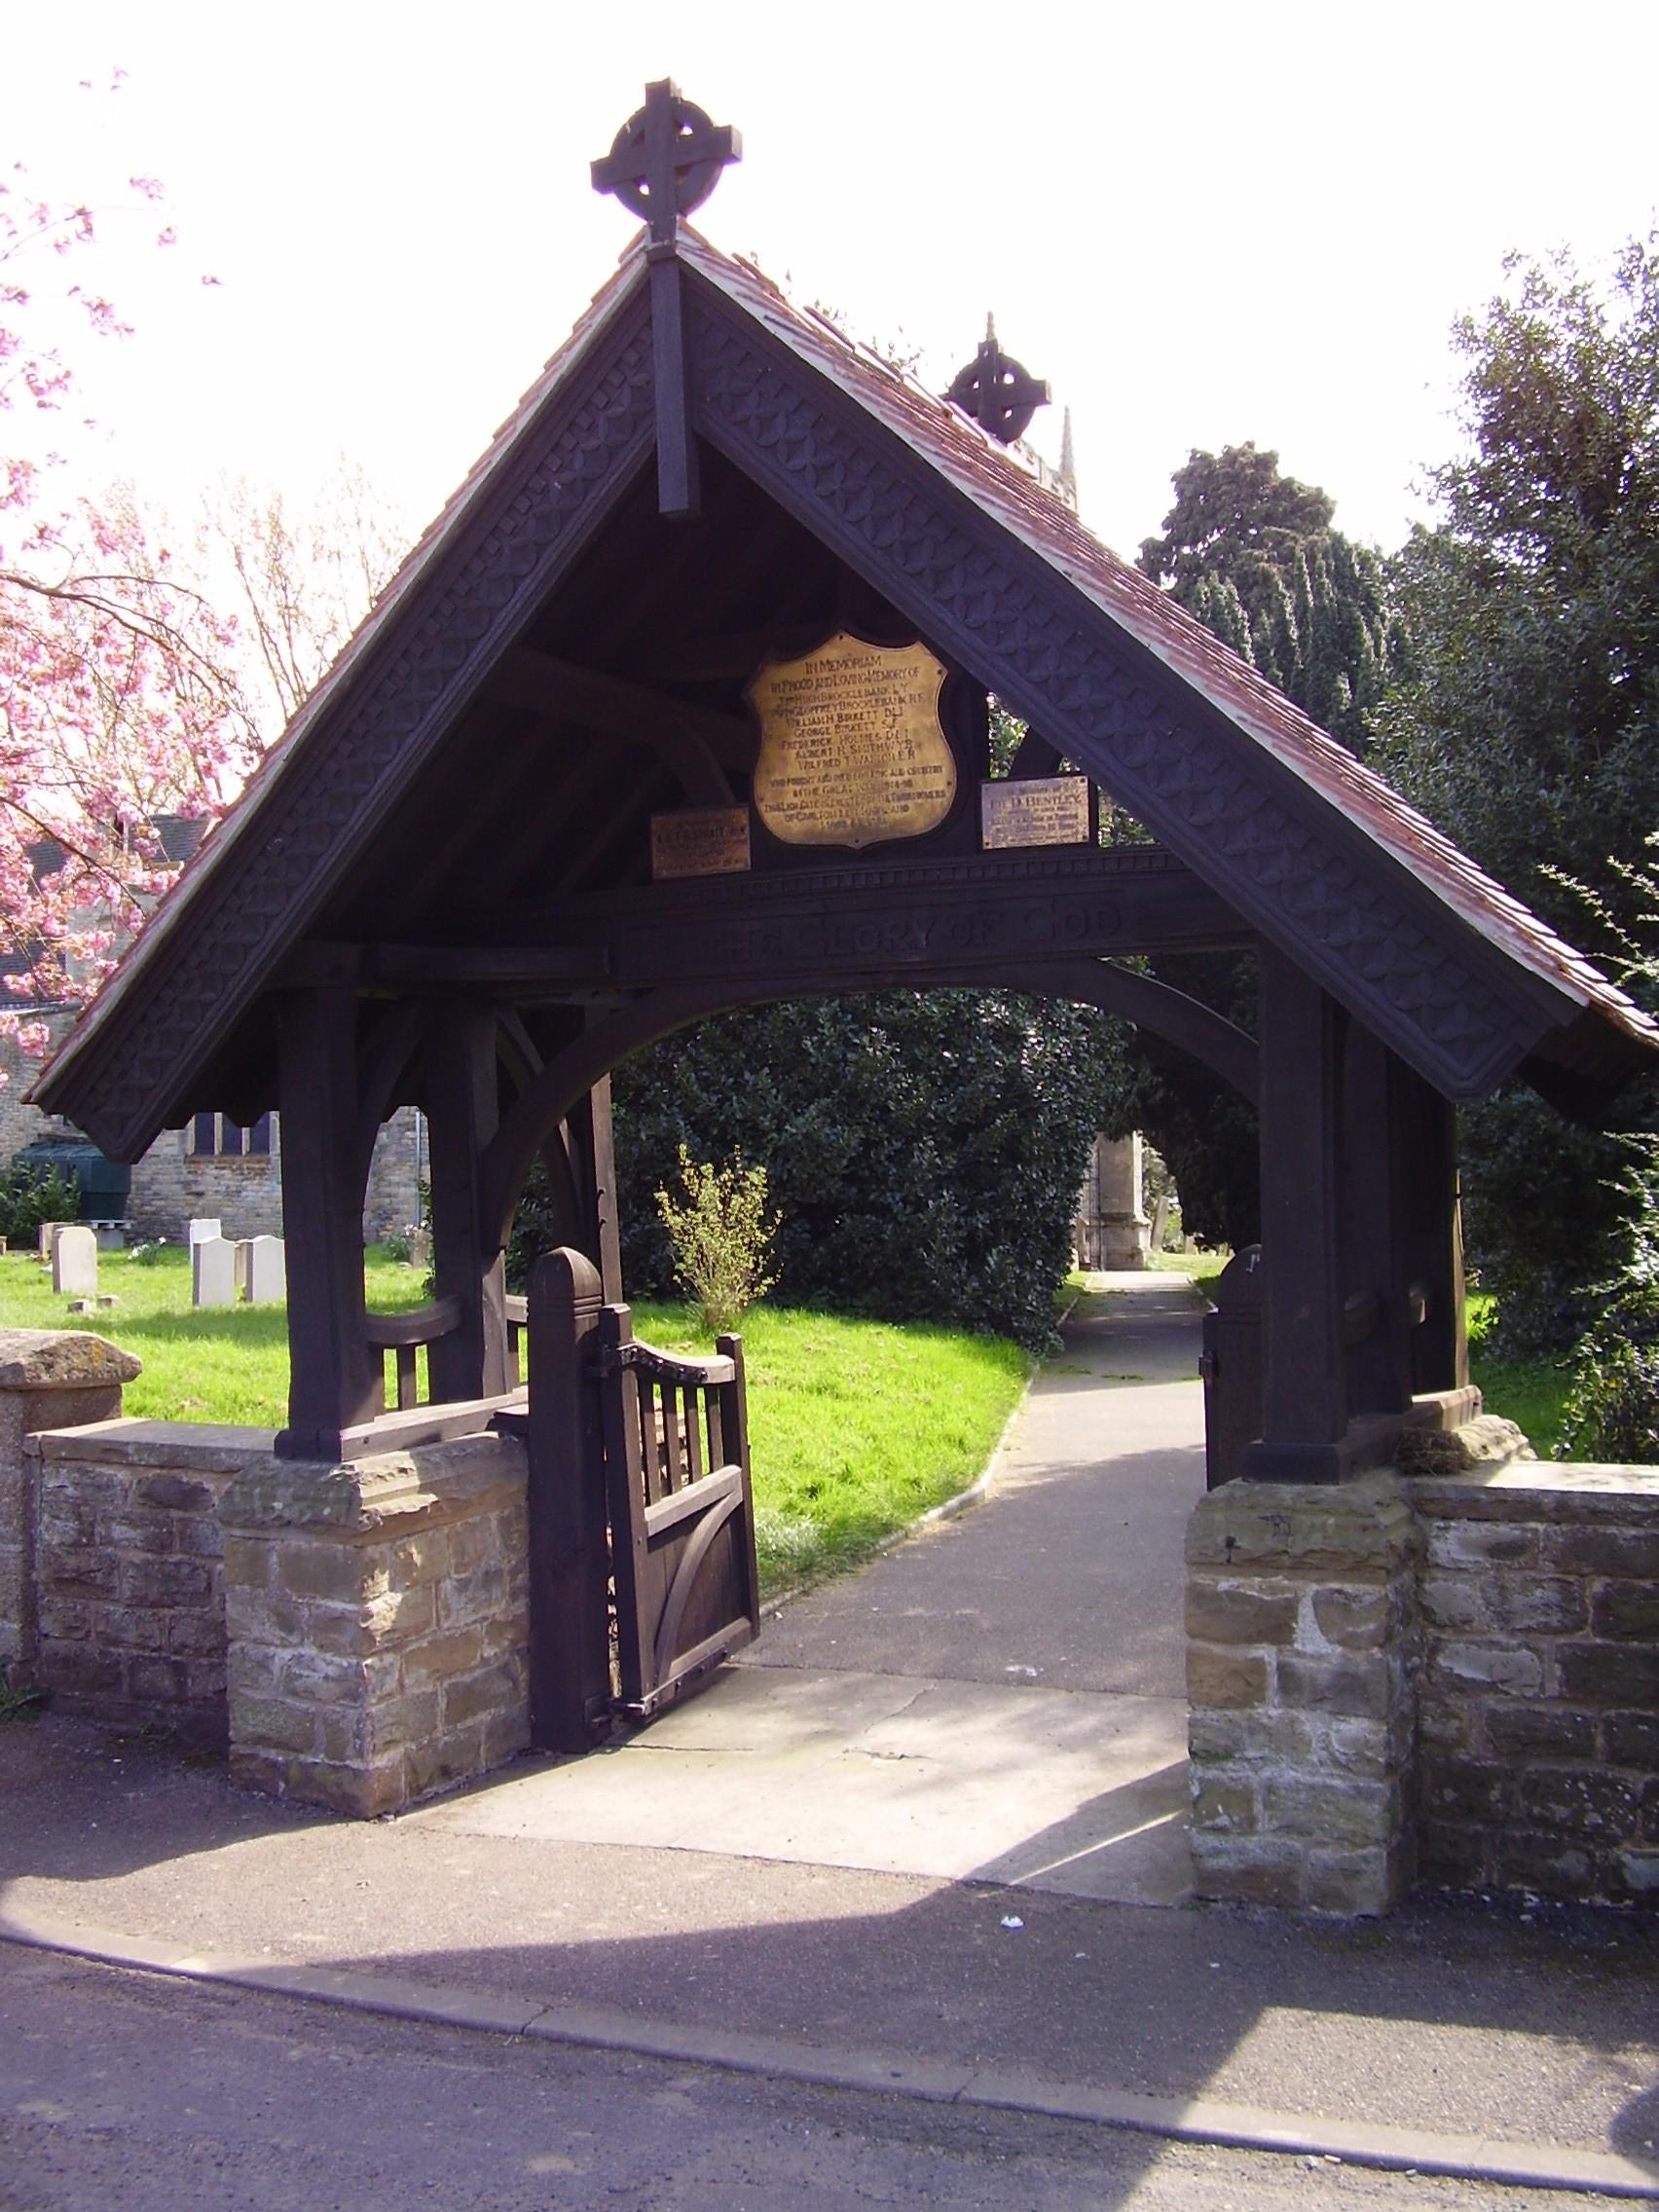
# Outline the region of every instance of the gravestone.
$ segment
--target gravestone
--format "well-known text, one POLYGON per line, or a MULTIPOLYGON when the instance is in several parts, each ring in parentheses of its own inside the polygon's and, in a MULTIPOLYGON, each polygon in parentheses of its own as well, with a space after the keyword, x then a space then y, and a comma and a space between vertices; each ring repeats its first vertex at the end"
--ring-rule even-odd
POLYGON ((279 1302, 286 1298, 284 1239, 270 1235, 260 1235, 248 1241, 244 1296, 249 1304, 279 1302))
POLYGON ((236 1303, 235 1248, 223 1238, 217 1236, 194 1241, 192 1247, 193 1305, 199 1308, 228 1306, 236 1303))
POLYGON ((245 1300, 247 1296, 248 1268, 251 1239, 236 1240, 234 1247, 234 1277, 236 1297, 240 1300, 245 1300))
POLYGON ((188 1242, 192 1248, 204 1240, 220 1238, 222 1235, 222 1223, 218 1218, 192 1217, 188 1224, 188 1242))
POLYGON ((74 1225, 54 1221, 41 1223, 38 1233, 37 1255, 42 1267, 51 1265, 55 1238, 57 1232, 64 1227, 74 1225))
POLYGON ((97 1244, 92 1231, 79 1226, 58 1227, 52 1245, 54 1294, 68 1296, 95 1296, 97 1289, 97 1244))

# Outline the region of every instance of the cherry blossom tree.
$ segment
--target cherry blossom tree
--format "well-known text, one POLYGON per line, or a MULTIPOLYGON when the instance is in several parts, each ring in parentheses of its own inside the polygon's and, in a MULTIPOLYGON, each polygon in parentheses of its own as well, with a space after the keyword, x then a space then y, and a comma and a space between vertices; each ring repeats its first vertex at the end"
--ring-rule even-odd
MULTIPOLYGON (((0 955, 12 1006, 0 1014, 0 1030, 38 1048, 45 1031, 27 1013, 76 1003, 94 987, 165 881, 156 821, 166 815, 212 819, 249 769, 257 748, 229 670, 236 633, 180 575, 168 547, 153 539, 129 490, 94 498, 72 488, 72 470, 51 440, 74 401, 74 348, 130 335, 108 299, 81 280, 96 267, 94 212, 33 196, 20 169, 0 180, 0 955)), ((152 179, 132 179, 134 204, 147 209, 160 196, 152 179)))

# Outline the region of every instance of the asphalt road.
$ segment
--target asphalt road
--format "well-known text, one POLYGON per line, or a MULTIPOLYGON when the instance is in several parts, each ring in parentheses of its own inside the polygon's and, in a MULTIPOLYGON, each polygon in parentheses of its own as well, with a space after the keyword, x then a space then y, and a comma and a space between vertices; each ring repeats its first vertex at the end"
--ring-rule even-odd
POLYGON ((202 1987, 95 1967, 47 1954, 0 1950, 0 2212, 399 2212, 441 2205, 505 2212, 616 2205, 620 2212, 846 2212, 855 2207, 946 2206, 1011 2212, 1133 2207, 1156 2212, 1328 2207, 1583 2208, 1590 2198, 1371 2172, 1327 2161, 1178 2147, 1117 2131, 856 2094, 774 2085, 752 2078, 349 2014, 296 2001, 202 1987))

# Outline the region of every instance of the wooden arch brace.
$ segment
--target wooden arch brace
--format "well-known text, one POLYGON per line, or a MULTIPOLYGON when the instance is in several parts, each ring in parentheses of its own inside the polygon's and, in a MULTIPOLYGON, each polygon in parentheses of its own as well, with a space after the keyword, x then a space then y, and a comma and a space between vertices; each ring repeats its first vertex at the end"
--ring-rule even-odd
MULTIPOLYGON (((551 1060, 506 1114, 481 1159, 480 1227, 504 1246, 520 1189, 546 1132, 569 1114, 576 1102, 629 1053, 693 1023, 739 1008, 802 994, 798 983, 774 980, 742 984, 706 982, 668 986, 645 994, 602 1021, 551 1060)), ((1192 1053, 1254 1103, 1258 1092, 1258 1054, 1254 1040, 1211 1010, 1169 986, 1108 962, 1082 959, 930 969, 930 986, 1018 990, 1070 999, 1129 1020, 1192 1053)), ((823 990, 841 996, 891 987, 914 987, 914 974, 882 970, 838 979, 823 990)))

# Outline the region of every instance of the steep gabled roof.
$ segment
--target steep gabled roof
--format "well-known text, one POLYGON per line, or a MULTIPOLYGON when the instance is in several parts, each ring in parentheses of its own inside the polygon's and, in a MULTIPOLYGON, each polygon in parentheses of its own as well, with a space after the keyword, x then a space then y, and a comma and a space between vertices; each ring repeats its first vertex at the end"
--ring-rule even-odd
MULTIPOLYGON (((1304 966, 1451 1096, 1478 1096, 1517 1070, 1581 1105, 1654 1058, 1659 1031, 1624 995, 1170 600, 1105 547, 970 420, 787 298, 757 271, 682 229, 693 425, 710 446, 1094 777, 1249 922, 1304 966)), ((548 596, 578 571, 585 546, 638 488, 654 440, 653 369, 644 240, 633 248, 435 522, 60 1051, 35 1093, 117 1154, 133 1153, 196 1102, 192 1088, 394 814, 399 793, 461 719, 548 596)))

